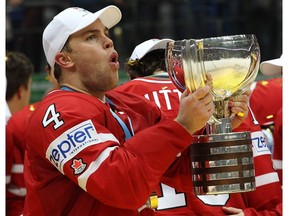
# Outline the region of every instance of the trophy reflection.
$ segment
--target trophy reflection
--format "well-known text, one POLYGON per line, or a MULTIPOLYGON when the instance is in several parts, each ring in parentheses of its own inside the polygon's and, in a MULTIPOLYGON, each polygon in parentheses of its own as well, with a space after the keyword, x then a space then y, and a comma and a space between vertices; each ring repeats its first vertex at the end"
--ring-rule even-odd
POLYGON ((194 190, 196 195, 209 194, 238 193, 255 190, 255 177, 251 137, 249 132, 232 132, 231 123, 233 116, 228 107, 228 101, 244 93, 254 81, 258 73, 260 58, 260 50, 255 35, 234 35, 228 36, 199 39, 191 39, 171 42, 167 44, 166 53, 166 62, 167 70, 172 81, 177 88, 182 92, 187 88, 193 93, 199 86, 204 86, 208 75, 212 77, 212 81, 213 85, 212 90, 213 100, 215 107, 215 112, 206 125, 206 135, 194 136, 194 140, 190 147, 190 154, 192 165, 192 175, 194 190))

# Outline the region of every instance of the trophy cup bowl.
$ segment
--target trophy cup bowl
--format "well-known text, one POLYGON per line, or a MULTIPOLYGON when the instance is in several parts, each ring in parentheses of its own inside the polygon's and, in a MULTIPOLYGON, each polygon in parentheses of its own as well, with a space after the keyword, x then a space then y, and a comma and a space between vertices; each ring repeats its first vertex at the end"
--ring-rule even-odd
POLYGON ((195 195, 212 194, 235 193, 255 190, 255 176, 252 147, 252 143, 250 132, 232 132, 231 123, 233 116, 228 107, 228 101, 244 93, 250 86, 254 82, 258 72, 260 60, 260 49, 255 35, 234 35, 199 39, 193 39, 177 41, 167 43, 165 60, 168 73, 175 86, 182 92, 187 88, 193 93, 199 86, 204 86, 208 75, 212 78, 213 87, 211 91, 215 108, 214 114, 206 124, 206 135, 193 136, 194 140, 190 147, 190 156, 192 164, 192 176, 195 195))

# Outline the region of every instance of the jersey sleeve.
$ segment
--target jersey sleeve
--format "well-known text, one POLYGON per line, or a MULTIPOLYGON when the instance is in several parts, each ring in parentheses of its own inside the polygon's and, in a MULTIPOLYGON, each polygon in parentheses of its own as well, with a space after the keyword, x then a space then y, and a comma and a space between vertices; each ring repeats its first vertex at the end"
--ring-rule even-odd
MULTIPOLYGON (((123 131, 112 115, 107 105, 86 95, 80 94, 71 98, 63 103, 61 97, 55 97, 42 103, 31 118, 27 140, 29 151, 45 159, 46 165, 52 174, 45 181, 49 182, 56 178, 62 179, 64 175, 101 202, 116 207, 137 209, 144 204, 151 193, 156 187, 162 175, 168 167, 175 159, 177 154, 187 148, 192 139, 191 135, 180 125, 176 122, 168 119, 161 120, 161 113, 153 114, 154 107, 144 107, 134 108, 130 112, 146 112, 150 118, 142 119, 141 124, 150 126, 158 121, 161 121, 154 126, 145 129, 138 123, 136 135, 127 141, 123 140, 123 131), (37 129, 42 136, 36 136, 31 132, 37 129)), ((36 178, 40 179, 44 177, 41 172, 35 172, 36 178)), ((138 119, 135 113, 132 117, 132 124, 138 119)), ((129 113, 128 106, 124 110, 129 113)), ((130 103, 135 103, 132 98, 130 103)))
POLYGON ((279 212, 279 207, 282 203, 282 190, 278 175, 273 166, 271 158, 271 153, 266 143, 264 135, 260 128, 259 124, 255 124, 255 121, 252 121, 253 115, 250 113, 246 120, 240 126, 236 131, 249 131, 251 134, 253 153, 255 174, 255 178, 256 188, 254 191, 242 194, 243 198, 246 202, 246 206, 254 208, 255 209, 245 210, 245 214, 247 211, 247 215, 276 215, 275 212, 279 212), (251 214, 257 210, 258 214, 251 214), (250 210, 250 214, 248 213, 250 210))
POLYGON ((274 146, 272 156, 274 166, 276 169, 280 179, 281 185, 283 184, 283 173, 282 168, 283 164, 282 160, 283 150, 283 128, 282 130, 283 124, 282 120, 283 122, 282 107, 278 112, 275 119, 275 124, 273 136, 274 136, 274 146))

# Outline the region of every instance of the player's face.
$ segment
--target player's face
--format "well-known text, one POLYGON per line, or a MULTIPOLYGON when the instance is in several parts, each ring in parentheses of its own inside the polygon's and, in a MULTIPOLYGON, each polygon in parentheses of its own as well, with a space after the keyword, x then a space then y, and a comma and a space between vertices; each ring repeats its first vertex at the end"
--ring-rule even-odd
POLYGON ((76 33, 71 36, 69 40, 69 46, 73 51, 68 53, 68 55, 74 63, 75 67, 75 71, 77 71, 80 81, 81 88, 91 94, 96 95, 101 92, 103 93, 114 88, 118 82, 118 72, 119 68, 118 55, 114 48, 113 41, 109 38, 109 34, 108 30, 102 23, 99 19, 87 27, 76 33))

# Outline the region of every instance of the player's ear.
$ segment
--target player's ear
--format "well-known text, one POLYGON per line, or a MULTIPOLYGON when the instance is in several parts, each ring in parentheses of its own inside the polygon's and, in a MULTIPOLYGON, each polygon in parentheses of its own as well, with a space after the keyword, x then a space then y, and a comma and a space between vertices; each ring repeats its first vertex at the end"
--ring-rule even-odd
POLYGON ((71 59, 69 55, 66 54, 68 53, 60 52, 58 53, 57 53, 55 57, 55 61, 62 67, 67 68, 73 66, 74 64, 73 60, 71 59))

